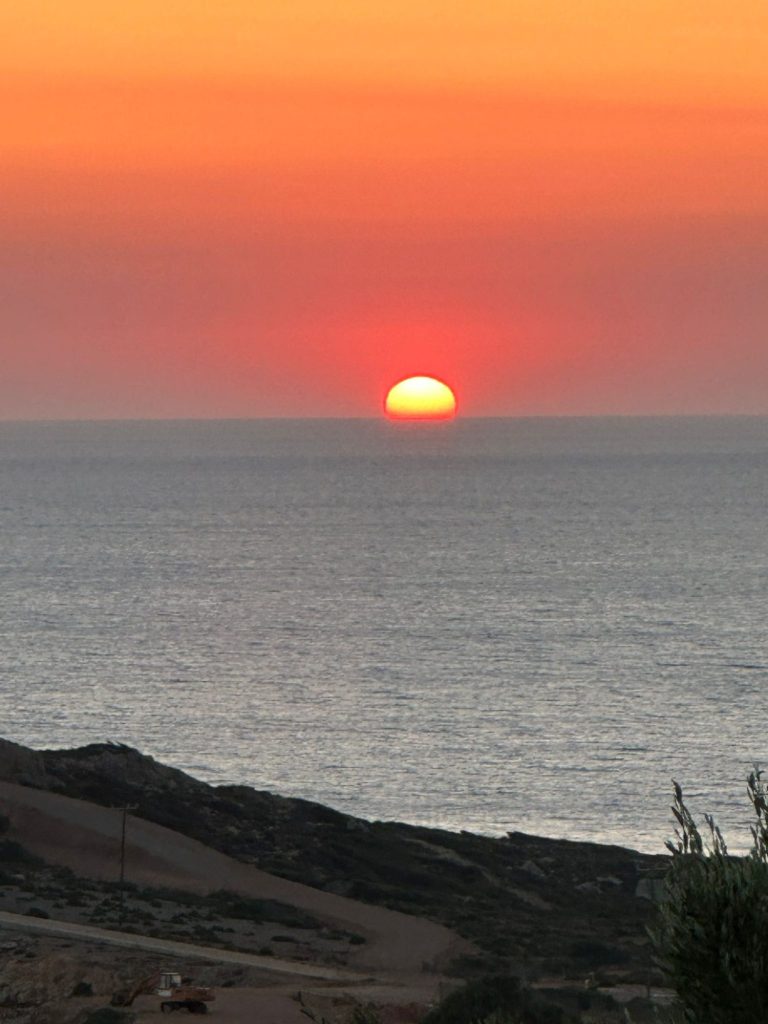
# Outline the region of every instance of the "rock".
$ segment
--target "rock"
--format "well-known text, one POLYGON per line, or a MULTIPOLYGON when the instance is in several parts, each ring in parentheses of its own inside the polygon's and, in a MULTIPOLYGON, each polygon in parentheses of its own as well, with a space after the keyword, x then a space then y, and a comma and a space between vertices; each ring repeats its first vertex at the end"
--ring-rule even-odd
POLYGON ((575 890, 582 893, 589 893, 600 894, 601 890, 600 885, 594 881, 586 881, 575 886, 575 890))
POLYGON ((622 880, 614 876, 598 876, 597 880, 601 887, 608 888, 621 888, 623 884, 622 880))
POLYGON ((346 822, 346 827, 347 831, 368 832, 369 828, 368 824, 360 819, 349 817, 346 822))
POLYGON ((522 865, 521 870, 533 877, 542 880, 546 879, 547 875, 538 864, 531 860, 528 860, 522 865))

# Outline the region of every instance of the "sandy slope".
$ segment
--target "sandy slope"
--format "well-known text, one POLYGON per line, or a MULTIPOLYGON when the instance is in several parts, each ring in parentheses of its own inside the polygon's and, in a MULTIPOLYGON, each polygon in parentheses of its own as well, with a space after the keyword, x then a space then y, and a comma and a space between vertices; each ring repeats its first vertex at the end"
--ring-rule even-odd
MULTIPOLYGON (((349 965, 358 970, 413 975, 421 972, 425 966, 433 971, 466 947, 466 943, 445 927, 415 917, 372 906, 282 879, 241 863, 169 829, 129 816, 127 832, 126 878, 134 883, 153 886, 165 885, 197 892, 208 892, 224 888, 261 899, 272 899, 291 904, 345 929, 365 935, 367 942, 354 950, 349 965)), ((65 865, 81 876, 113 880, 118 876, 121 812, 82 801, 7 782, 0 782, 0 811, 11 820, 11 835, 48 862, 65 865)))

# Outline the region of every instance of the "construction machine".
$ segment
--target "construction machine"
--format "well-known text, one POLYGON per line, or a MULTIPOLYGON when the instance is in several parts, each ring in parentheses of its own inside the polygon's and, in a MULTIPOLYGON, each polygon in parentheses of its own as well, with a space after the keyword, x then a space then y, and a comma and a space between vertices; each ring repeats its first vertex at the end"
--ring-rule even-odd
POLYGON ((208 1012, 208 1003, 214 1000, 215 996, 210 988, 192 985, 178 973, 168 972, 156 972, 134 984, 126 993, 116 994, 111 1001, 114 1006, 130 1007, 139 994, 153 994, 161 998, 160 1009, 164 1014, 186 1009, 189 1013, 203 1014, 208 1012))

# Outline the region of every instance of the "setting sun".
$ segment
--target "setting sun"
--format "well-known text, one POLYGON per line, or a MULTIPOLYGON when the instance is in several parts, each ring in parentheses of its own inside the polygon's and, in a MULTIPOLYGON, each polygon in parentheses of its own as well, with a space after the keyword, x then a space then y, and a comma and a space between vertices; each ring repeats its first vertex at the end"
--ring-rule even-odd
POLYGON ((444 420, 453 418, 456 414, 457 408, 456 398, 451 388, 443 382, 430 376, 413 376, 400 381, 389 390, 384 405, 386 415, 392 419, 444 420))

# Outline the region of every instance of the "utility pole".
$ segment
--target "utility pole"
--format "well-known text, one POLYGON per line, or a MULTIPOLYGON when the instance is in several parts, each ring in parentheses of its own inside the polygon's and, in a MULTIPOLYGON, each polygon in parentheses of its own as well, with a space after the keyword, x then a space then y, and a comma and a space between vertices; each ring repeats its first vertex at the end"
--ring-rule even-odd
POLYGON ((129 811, 135 810, 137 805, 125 805, 120 809, 122 814, 120 852, 119 895, 119 903, 118 926, 122 929, 124 914, 125 884, 125 863, 126 841, 127 816, 129 811))

